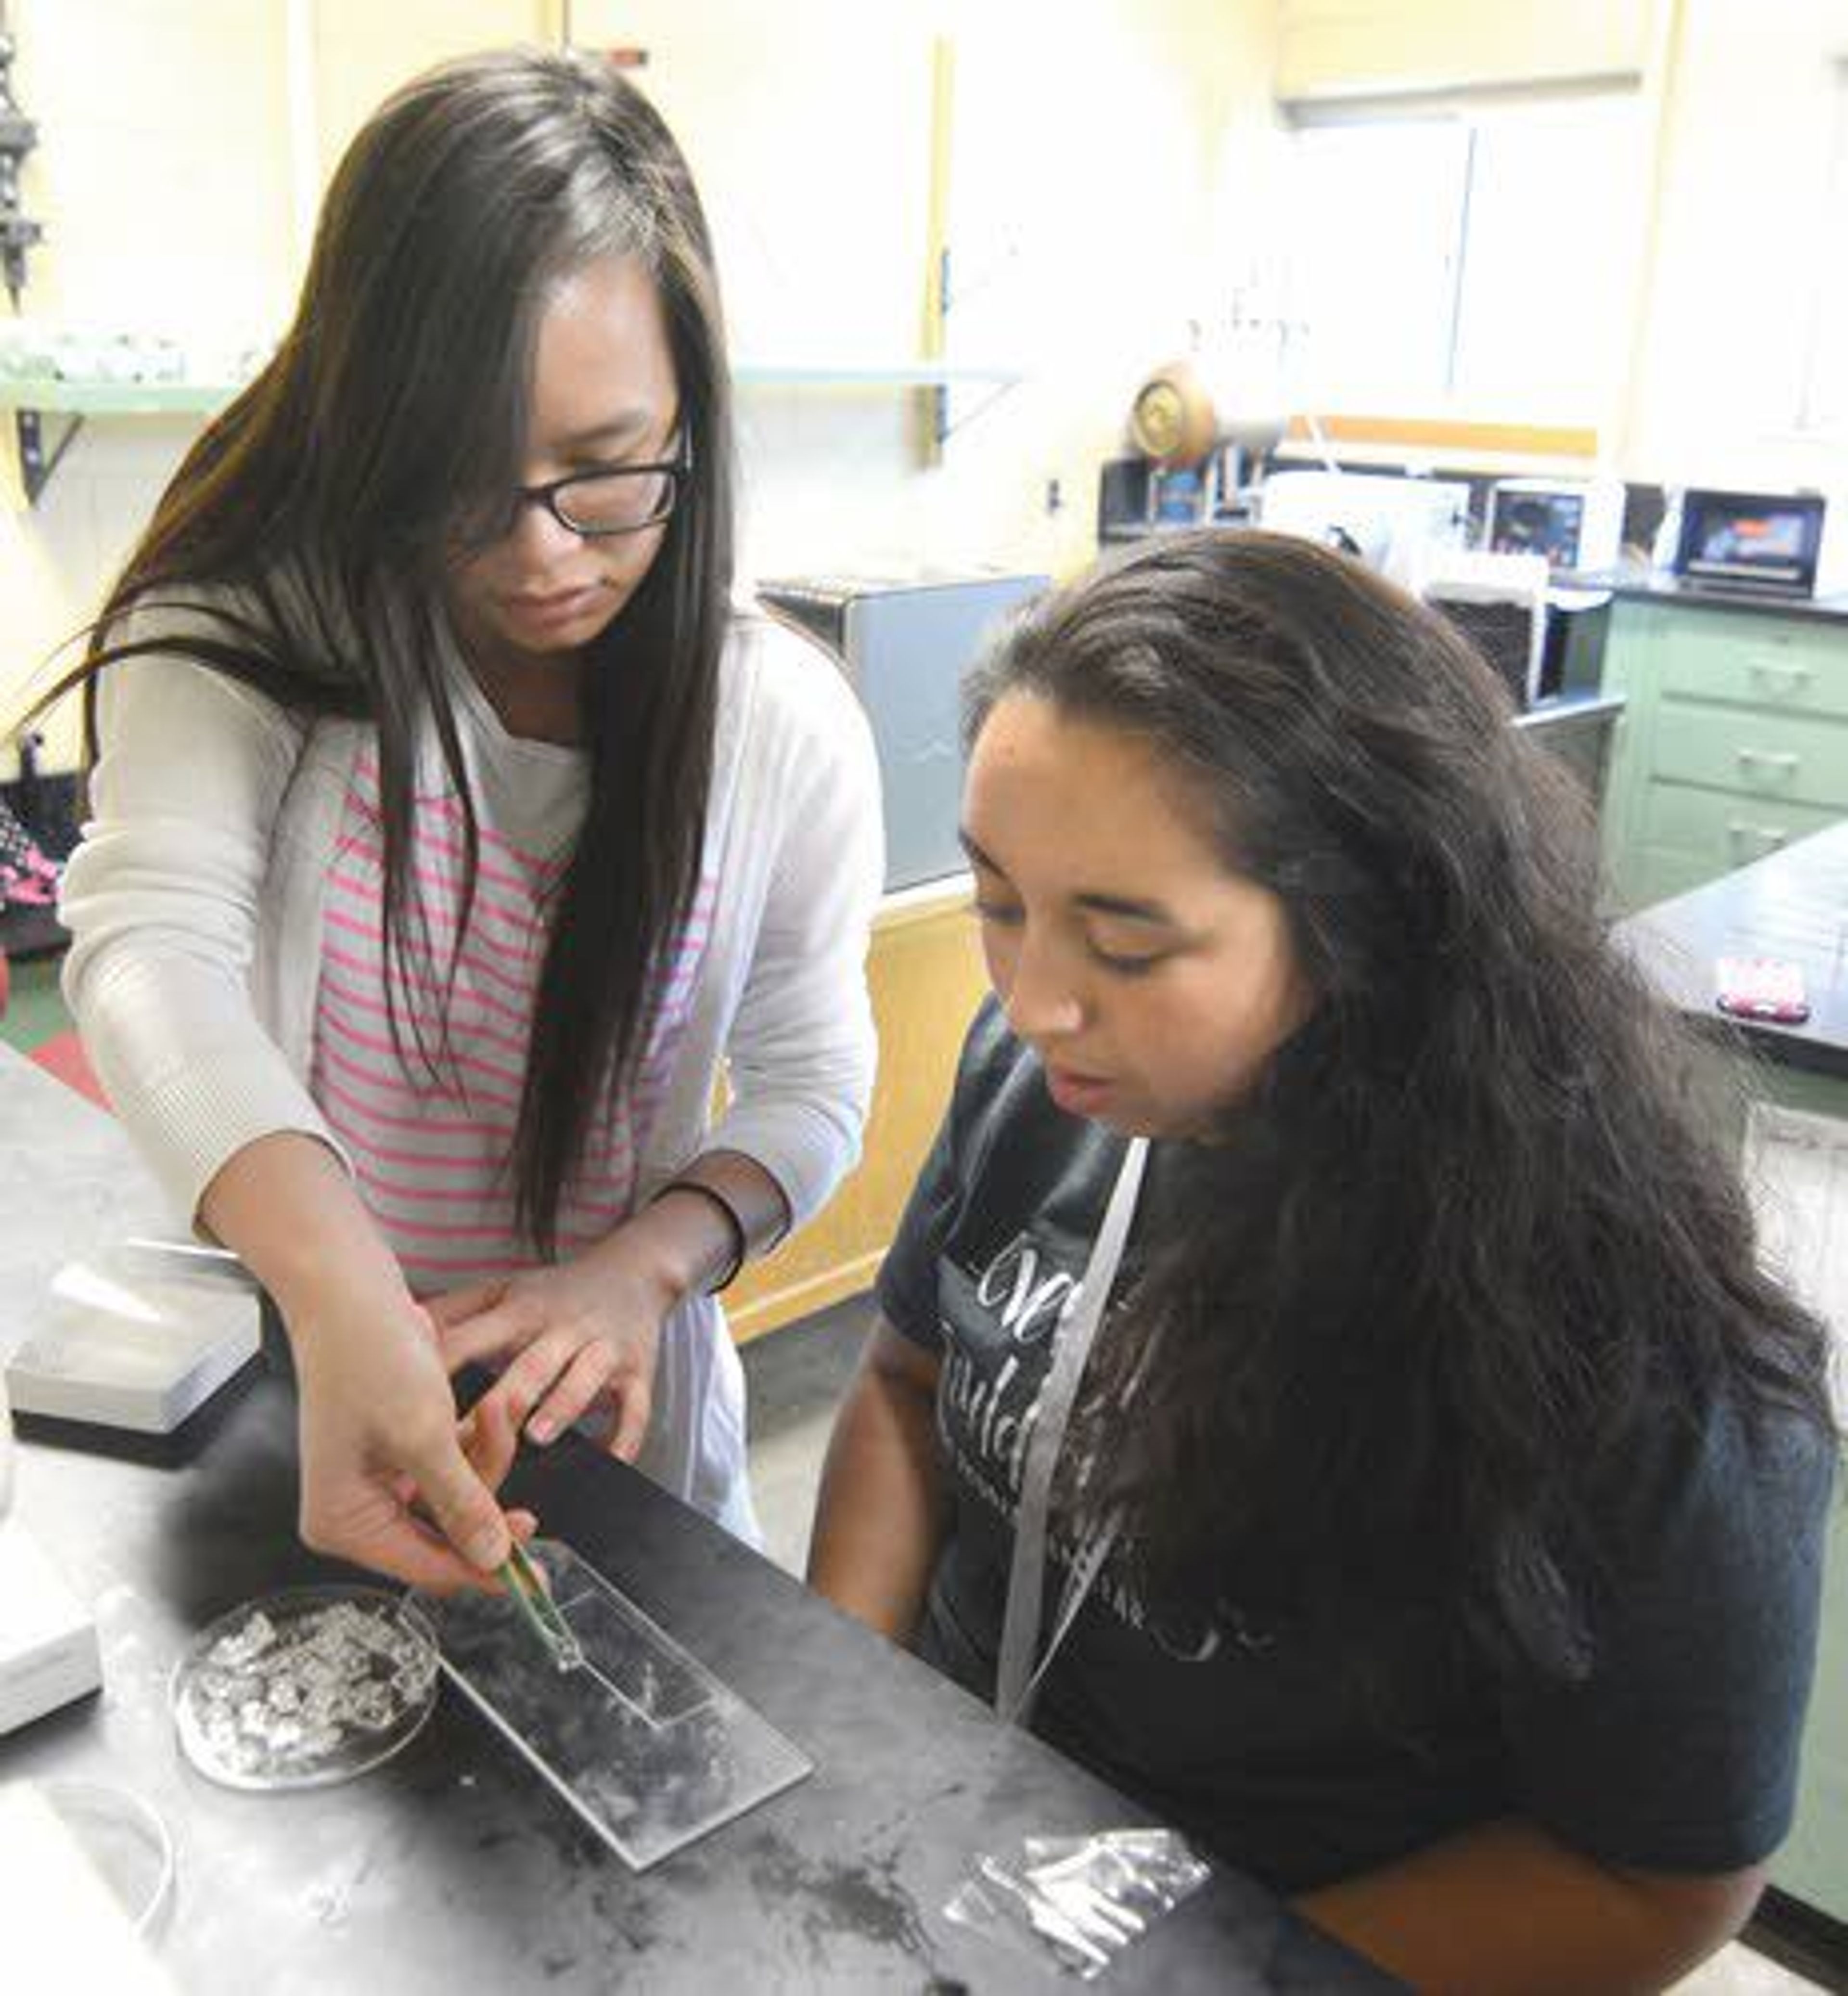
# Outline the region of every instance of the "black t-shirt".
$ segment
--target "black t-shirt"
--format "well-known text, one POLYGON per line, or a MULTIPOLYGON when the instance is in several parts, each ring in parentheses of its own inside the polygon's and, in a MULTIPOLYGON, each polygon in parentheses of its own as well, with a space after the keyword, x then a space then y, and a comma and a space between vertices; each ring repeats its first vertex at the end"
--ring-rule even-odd
MULTIPOLYGON (((1106 1564, 1044 1679, 1034 1729, 1240 1867, 1289 1891, 1364 1870, 1478 1822, 1518 1814, 1603 1861, 1675 1873, 1726 1872, 1763 1859, 1789 1828, 1801 1723, 1813 1670, 1823 1529, 1833 1454, 1826 1440, 1795 1420, 1750 1439, 1723 1400, 1701 1431, 1679 1422, 1647 1438, 1611 1501, 1605 1571, 1613 1578, 1589 1677, 1574 1683, 1499 1667, 1436 1612, 1336 1631, 1141 1599, 1121 1561, 1106 1564)), ((896 1330, 941 1358, 937 1424, 954 1499, 952 1526, 932 1578, 919 1650, 979 1696, 992 1697, 1024 1444, 1066 1293, 1079 1282, 1123 1154, 1123 1139, 1060 1111, 991 1002, 978 1017, 965 1048, 953 1102, 880 1276, 879 1302, 896 1330)), ((1066 1573, 1055 1519, 1041 1638, 1044 1642, 1066 1573)), ((1158 1205, 1163 1147, 1154 1147, 1138 1220, 1158 1205)))

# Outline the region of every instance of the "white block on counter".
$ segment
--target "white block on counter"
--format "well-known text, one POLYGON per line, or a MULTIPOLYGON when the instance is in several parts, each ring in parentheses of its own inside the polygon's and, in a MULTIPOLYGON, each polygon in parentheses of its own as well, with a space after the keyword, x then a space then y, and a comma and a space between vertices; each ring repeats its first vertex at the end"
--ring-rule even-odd
POLYGON ((102 1680, 97 1631, 91 1616, 17 1518, 0 1518, 0 1733, 9 1732, 100 1688, 102 1680))
POLYGON ((66 1264, 53 1278, 48 1297, 7 1363, 6 1385, 15 1411, 156 1433, 168 1433, 232 1377, 260 1348, 260 1310, 255 1296, 208 1280, 130 1278, 81 1261, 66 1264))

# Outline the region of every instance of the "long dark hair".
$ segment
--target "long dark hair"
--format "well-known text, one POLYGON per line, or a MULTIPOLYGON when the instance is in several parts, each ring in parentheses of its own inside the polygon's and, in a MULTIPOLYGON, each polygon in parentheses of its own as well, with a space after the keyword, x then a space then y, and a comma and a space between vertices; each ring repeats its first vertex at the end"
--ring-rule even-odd
POLYGON ((1461 1607, 1461 1624, 1506 1654, 1569 1677, 1585 1667, 1599 1574, 1597 1526, 1588 1498, 1647 1422, 1698 1419, 1726 1392, 1751 1416, 1784 1409, 1829 1430, 1822 1329, 1760 1270, 1736 1165, 1695 1103, 1689 1037, 1609 942, 1599 915, 1593 815, 1569 774, 1516 730, 1493 673, 1444 621, 1353 561, 1292 537, 1213 532, 1168 539, 1031 609, 971 681, 971 737, 1000 697, 1019 692, 1146 740, 1208 813, 1227 866, 1280 896, 1317 1005, 1210 1141, 1161 1151, 1147 1268, 1095 1361, 1094 1409, 1135 1406, 1086 1451, 1101 1501, 1123 1506, 1135 1554, 1157 1589, 1214 1588, 1230 1605, 1291 1614, 1461 1607))
MULTIPOLYGON (((405 963, 435 962, 409 866, 415 744, 431 723, 467 821, 459 941, 475 890, 477 823, 446 673, 445 561, 463 524, 502 518, 521 465, 538 324, 556 284, 600 254, 634 256, 652 276, 664 308, 691 471, 646 579, 594 651, 581 694, 591 774, 587 816, 551 914, 511 1165, 520 1223, 545 1252, 554 1248, 560 1203, 603 1084, 628 1073, 644 1042, 658 958, 697 884, 733 562, 732 428, 721 315, 707 225, 687 164, 659 115, 606 63, 572 53, 514 50, 460 60, 416 80, 387 102, 353 142, 327 193, 297 315, 272 362, 193 446, 108 600, 79 670, 93 755, 97 673, 127 657, 174 651, 251 684, 297 712, 360 717, 377 726, 384 832, 387 990, 410 989, 405 963), (200 635, 154 639, 123 633, 126 612, 180 600, 200 635), (201 613, 192 592, 233 590, 201 613)), ((439 1072, 442 1026, 411 1020, 426 1072, 439 1072)))

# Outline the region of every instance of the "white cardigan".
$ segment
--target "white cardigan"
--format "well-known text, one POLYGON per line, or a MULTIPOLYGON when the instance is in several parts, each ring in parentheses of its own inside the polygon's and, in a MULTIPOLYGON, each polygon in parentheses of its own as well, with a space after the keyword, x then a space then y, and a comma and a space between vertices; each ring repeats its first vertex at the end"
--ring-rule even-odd
MULTIPOLYGON (((136 628, 171 638, 176 656, 136 659, 105 674, 90 821, 66 872, 61 914, 73 936, 63 987, 111 1103, 179 1212, 191 1217, 212 1176, 236 1151, 266 1134, 298 1130, 335 1144, 306 1088, 319 967, 325 879, 363 724, 294 718, 256 691, 184 659, 188 618, 146 614, 136 628)), ((723 660, 706 855, 718 885, 712 928, 673 1076, 638 1167, 641 1199, 704 1148, 733 1148, 759 1161, 783 1187, 797 1224, 816 1212, 857 1158, 876 1053, 863 963, 883 869, 876 762, 864 714, 838 673, 812 645, 762 616, 739 615, 723 660), (731 1100, 715 1126, 711 1109, 722 1064, 731 1100)), ((663 1339, 664 1375, 645 1467, 706 1509, 736 1513, 734 1499, 702 1471, 700 1428, 725 1410, 681 1406, 669 1348, 711 1344, 724 1320, 704 1303, 688 1308, 707 1335, 663 1339)), ((737 1370, 728 1337, 679 1385, 702 1403, 737 1370)), ((742 1463, 742 1392, 732 1434, 709 1437, 732 1461, 706 1465, 728 1484, 742 1463)))

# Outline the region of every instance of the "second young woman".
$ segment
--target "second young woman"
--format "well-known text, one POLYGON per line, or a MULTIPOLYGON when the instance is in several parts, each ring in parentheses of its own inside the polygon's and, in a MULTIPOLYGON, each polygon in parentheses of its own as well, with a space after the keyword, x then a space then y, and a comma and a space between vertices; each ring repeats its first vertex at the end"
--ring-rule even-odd
POLYGON ((1217 532, 1167 539, 1037 607, 976 678, 964 824, 994 1000, 971 1032, 949 1113, 880 1278, 883 1317, 835 1432, 811 1561, 816 1585, 1044 1734, 1423 1991, 1566 1992, 1660 1987, 1743 1921, 1791 1813, 1795 1750, 1814 1655, 1822 1516, 1833 1454, 1819 1328, 1758 1270, 1734 1162, 1692 1113, 1680 1036, 1602 934, 1588 817, 1565 776, 1516 732, 1489 671, 1437 617, 1351 563, 1300 540, 1217 532))

